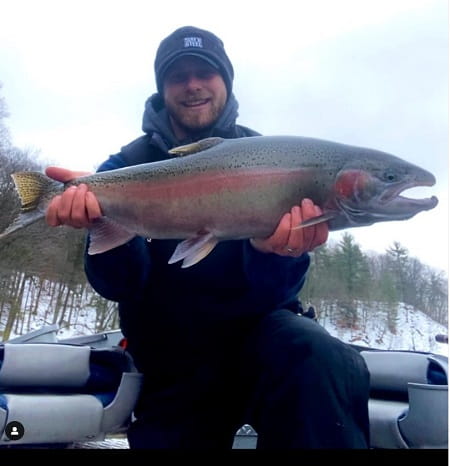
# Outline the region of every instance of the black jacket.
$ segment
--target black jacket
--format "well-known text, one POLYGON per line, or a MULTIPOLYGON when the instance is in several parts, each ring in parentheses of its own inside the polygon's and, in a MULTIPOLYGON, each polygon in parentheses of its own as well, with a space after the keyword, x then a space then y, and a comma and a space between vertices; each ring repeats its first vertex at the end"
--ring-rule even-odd
MULTIPOLYGON (((299 258, 282 257, 275 254, 264 254, 255 250, 246 239, 220 242, 207 257, 190 268, 182 269, 179 264, 168 265, 167 261, 173 252, 178 240, 153 240, 149 242, 138 236, 126 244, 104 253, 85 257, 85 268, 88 279, 95 290, 104 297, 118 302, 122 331, 128 339, 130 351, 139 370, 159 375, 154 379, 168 381, 182 377, 192 372, 198 364, 227 356, 227 350, 238 344, 255 321, 274 309, 287 308, 298 313, 299 307, 297 295, 303 284, 309 264, 309 256, 305 254, 299 258)), ((169 158, 168 149, 189 141, 177 141, 169 127, 167 115, 157 93, 147 101, 143 124, 145 134, 124 147, 100 166, 99 171, 107 170, 169 158)), ((221 117, 213 129, 197 136, 196 140, 210 136, 230 138, 253 136, 259 133, 235 123, 237 116, 237 103, 232 95, 221 117)))

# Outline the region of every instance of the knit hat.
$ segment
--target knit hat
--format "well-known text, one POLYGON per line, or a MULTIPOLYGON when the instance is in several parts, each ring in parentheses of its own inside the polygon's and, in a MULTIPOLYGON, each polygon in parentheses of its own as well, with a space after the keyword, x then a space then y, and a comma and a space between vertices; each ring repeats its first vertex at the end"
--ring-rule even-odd
POLYGON ((223 41, 211 32, 187 25, 176 30, 162 41, 159 46, 157 52, 154 65, 158 92, 162 95, 164 76, 168 68, 176 59, 187 55, 200 57, 218 69, 226 85, 228 94, 231 95, 232 83, 234 76, 234 71, 231 63, 225 51, 223 41))

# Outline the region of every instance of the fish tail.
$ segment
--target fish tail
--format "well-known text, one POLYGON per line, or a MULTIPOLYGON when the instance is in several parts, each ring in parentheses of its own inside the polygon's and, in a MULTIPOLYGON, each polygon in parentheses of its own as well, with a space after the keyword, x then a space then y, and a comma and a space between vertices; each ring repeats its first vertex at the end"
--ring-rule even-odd
POLYGON ((21 202, 21 212, 27 212, 38 208, 49 192, 53 192, 55 181, 40 172, 33 172, 30 171, 26 172, 18 172, 11 175, 21 202))
POLYGON ((58 192, 62 190, 63 184, 55 181, 41 173, 28 171, 29 172, 17 172, 11 175, 15 185, 21 204, 19 215, 15 219, 0 235, 0 239, 7 237, 12 233, 33 223, 44 217, 44 213, 48 203, 53 196, 58 192))

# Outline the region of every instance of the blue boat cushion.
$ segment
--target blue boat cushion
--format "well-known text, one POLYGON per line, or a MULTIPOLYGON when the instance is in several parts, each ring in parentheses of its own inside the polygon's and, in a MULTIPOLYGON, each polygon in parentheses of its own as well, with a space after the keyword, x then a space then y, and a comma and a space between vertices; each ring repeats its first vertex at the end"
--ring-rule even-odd
POLYGON ((430 360, 429 365, 427 371, 427 380, 428 384, 437 385, 447 385, 448 383, 447 376, 441 365, 436 362, 437 361, 430 360))

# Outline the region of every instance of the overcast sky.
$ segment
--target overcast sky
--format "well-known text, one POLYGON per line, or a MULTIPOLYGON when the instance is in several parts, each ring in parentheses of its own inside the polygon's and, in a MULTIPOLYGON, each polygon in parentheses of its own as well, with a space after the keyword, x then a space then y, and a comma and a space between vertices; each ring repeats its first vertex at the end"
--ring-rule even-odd
MULTIPOLYGON (((408 221, 386 223, 349 230, 363 249, 382 252, 396 240, 409 250, 410 255, 435 268, 448 272, 448 8, 447 0, 351 0, 201 1, 98 1, 0 0, 1 21, 0 30, 0 95, 5 98, 10 114, 8 121, 14 144, 22 148, 39 148, 44 163, 91 171, 110 155, 141 134, 141 121, 145 99, 155 91, 153 60, 159 42, 177 27, 191 25, 209 29, 221 37, 235 68, 234 92, 240 104, 239 122, 267 135, 284 134, 316 137, 390 152, 431 171, 438 178, 435 188, 414 189, 410 196, 427 197, 433 194, 439 198, 439 206, 408 221)), ((338 241, 343 233, 335 232, 330 236, 338 241)))

